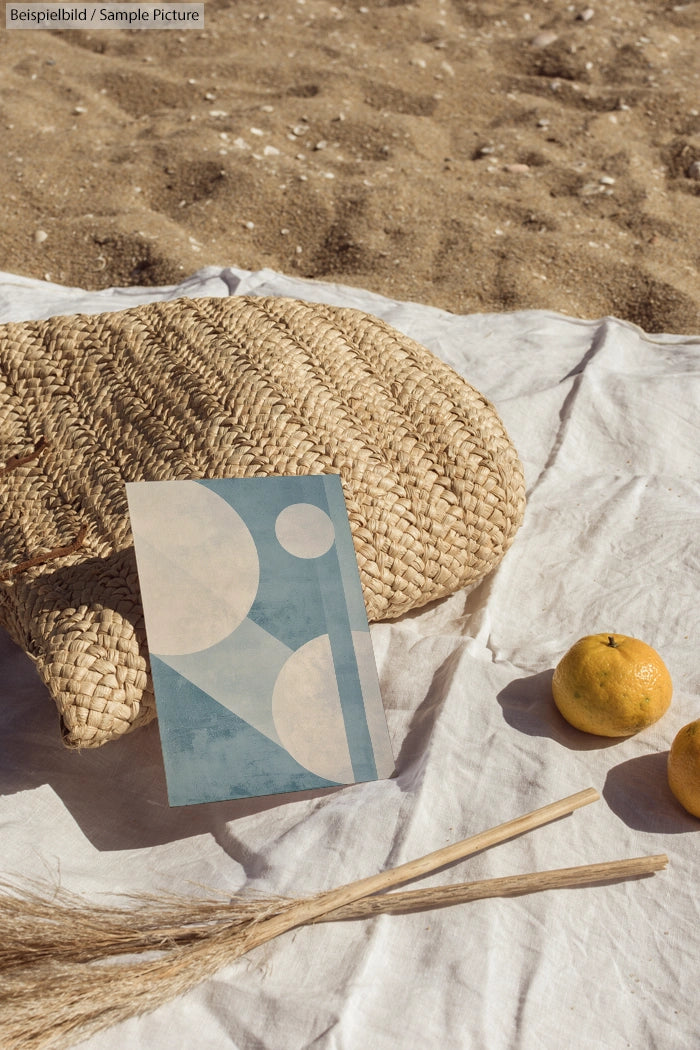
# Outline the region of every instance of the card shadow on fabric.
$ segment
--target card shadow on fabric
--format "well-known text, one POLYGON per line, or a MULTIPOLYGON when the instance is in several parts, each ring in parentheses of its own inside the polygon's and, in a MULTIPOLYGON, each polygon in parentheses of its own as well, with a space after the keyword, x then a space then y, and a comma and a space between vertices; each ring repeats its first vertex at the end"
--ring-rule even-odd
POLYGON ((3 631, 0 635, 0 658, 5 674, 2 690, 4 729, 0 741, 0 794, 7 795, 32 790, 46 784, 55 792, 88 840, 101 852, 146 848, 209 833, 220 842, 225 824, 309 797, 322 796, 338 789, 204 804, 199 806, 169 807, 157 723, 153 722, 98 749, 70 750, 62 745, 54 704, 28 658, 3 631))

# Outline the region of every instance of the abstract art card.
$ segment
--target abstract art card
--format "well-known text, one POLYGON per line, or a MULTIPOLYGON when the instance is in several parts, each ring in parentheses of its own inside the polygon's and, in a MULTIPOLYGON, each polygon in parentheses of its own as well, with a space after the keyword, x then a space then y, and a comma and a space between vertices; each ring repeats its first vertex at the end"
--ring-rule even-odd
POLYGON ((338 475, 303 476, 129 483, 127 488, 170 806, 329 787, 390 777, 394 767, 358 570, 341 482, 338 475))

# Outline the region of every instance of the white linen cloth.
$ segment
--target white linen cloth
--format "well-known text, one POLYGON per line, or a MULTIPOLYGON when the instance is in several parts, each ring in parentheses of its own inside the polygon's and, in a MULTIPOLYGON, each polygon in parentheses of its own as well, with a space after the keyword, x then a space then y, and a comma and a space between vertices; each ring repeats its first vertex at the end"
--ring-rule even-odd
POLYGON ((168 809, 156 724, 94 752, 71 753, 61 745, 54 708, 28 660, 0 633, 0 875, 45 879, 94 898, 137 891, 234 892, 247 885, 261 892, 302 896, 387 868, 592 785, 603 794, 600 802, 417 883, 444 883, 665 852, 670 868, 648 879, 470 903, 437 911, 302 928, 264 945, 182 998, 83 1041, 83 1050, 621 1050, 681 1050, 700 1046, 700 821, 684 813, 669 791, 664 769, 675 732, 700 714, 698 577, 700 338, 652 335, 619 320, 580 321, 544 311, 460 317, 413 303, 399 303, 353 288, 300 280, 275 273, 206 268, 176 287, 116 289, 90 293, 0 273, 0 321, 42 318, 58 313, 97 312, 180 295, 285 295, 352 306, 382 317, 438 354, 494 402, 524 463, 529 494, 525 521, 502 565, 480 585, 396 621, 372 625, 372 635, 398 775, 392 780, 326 792, 168 809), (550 697, 551 670, 574 640, 601 630, 640 636, 662 654, 675 682, 673 705, 660 722, 630 739, 612 741, 579 733, 562 721, 550 697))

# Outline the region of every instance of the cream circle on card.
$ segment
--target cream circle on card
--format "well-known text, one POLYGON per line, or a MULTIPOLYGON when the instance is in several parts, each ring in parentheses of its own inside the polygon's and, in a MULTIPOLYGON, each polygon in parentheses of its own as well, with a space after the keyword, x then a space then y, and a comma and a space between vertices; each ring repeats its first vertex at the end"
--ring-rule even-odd
POLYGON ((280 545, 289 553, 296 557, 312 559, 322 556, 331 548, 335 539, 334 526, 329 516, 318 506, 308 503, 294 503, 282 510, 276 519, 275 532, 280 545))

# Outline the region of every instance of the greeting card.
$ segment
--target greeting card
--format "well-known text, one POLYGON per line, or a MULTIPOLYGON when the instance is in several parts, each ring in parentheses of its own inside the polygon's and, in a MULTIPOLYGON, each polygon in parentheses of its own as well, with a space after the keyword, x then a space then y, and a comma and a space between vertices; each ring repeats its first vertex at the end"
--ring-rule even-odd
POLYGON ((328 787, 389 777, 394 767, 358 571, 340 478, 334 475, 129 483, 127 489, 170 805, 179 805, 328 787))

